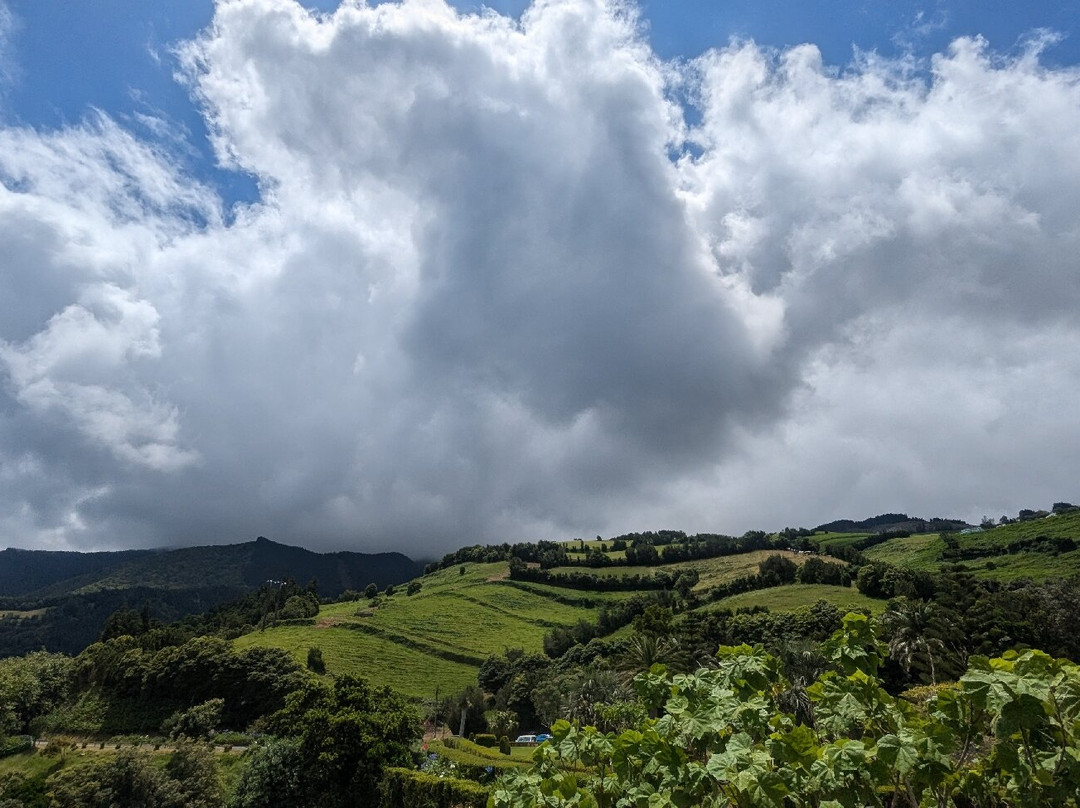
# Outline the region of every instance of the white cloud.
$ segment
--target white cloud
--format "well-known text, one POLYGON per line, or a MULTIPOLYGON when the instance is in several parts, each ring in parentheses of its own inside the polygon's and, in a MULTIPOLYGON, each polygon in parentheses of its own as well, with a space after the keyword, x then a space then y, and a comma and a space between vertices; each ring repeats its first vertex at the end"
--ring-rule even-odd
POLYGON ((470 541, 663 527, 734 530, 902 509, 931 514, 1019 508, 1070 495, 1070 408, 1079 387, 1076 193, 1080 187, 1080 89, 1076 72, 1042 68, 1035 50, 1009 60, 977 40, 960 40, 924 74, 868 56, 841 71, 824 66, 813 45, 776 53, 738 42, 683 66, 660 63, 645 44, 630 7, 598 0, 539 1, 516 22, 496 15, 462 16, 437 0, 343 7, 317 16, 286 0, 228 0, 202 37, 180 48, 184 78, 203 107, 220 161, 257 175, 263 199, 224 218, 215 194, 183 174, 176 159, 100 116, 60 132, 0 129, 0 461, 6 534, 15 545, 236 540, 262 533, 285 539, 433 553, 470 541), (674 82, 699 100, 701 125, 687 126, 671 91, 674 82))

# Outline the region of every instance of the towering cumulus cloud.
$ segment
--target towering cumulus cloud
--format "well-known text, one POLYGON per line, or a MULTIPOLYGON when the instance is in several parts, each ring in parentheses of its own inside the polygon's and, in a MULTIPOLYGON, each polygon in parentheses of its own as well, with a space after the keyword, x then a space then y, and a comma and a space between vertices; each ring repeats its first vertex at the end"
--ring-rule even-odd
POLYGON ((862 56, 842 72, 824 65, 812 44, 777 53, 737 42, 680 65, 661 62, 649 49, 631 7, 601 0, 538 0, 517 22, 493 13, 463 16, 438 0, 343 7, 320 17, 287 0, 219 0, 212 26, 179 49, 182 76, 207 121, 220 162, 258 178, 260 201, 228 211, 162 144, 143 141, 101 113, 60 132, 0 129, 0 536, 14 545, 92 546, 240 540, 259 532, 308 543, 437 552, 465 542, 674 526, 728 530, 897 508, 960 511, 1039 504, 1076 479, 1062 446, 1079 446, 1080 306, 1080 82, 1075 72, 1043 67, 1038 43, 1006 59, 980 40, 959 40, 927 65, 862 56))

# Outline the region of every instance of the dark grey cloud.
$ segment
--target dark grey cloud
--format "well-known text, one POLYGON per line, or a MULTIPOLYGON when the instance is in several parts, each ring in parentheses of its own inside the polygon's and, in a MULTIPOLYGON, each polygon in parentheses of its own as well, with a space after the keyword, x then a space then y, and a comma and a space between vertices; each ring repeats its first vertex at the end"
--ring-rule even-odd
POLYGON ((922 72, 865 56, 842 72, 823 67, 812 45, 775 53, 739 42, 682 65, 662 64, 642 40, 630 7, 593 0, 537 2, 521 19, 461 15, 435 0, 368 6, 349 4, 324 17, 284 0, 221 1, 211 28, 180 48, 184 80, 204 112, 220 161, 258 176, 262 200, 223 217, 219 198, 183 173, 181 160, 101 116, 49 134, 8 126, 0 134, 0 528, 10 545, 91 547, 240 540, 260 533, 323 547, 399 548, 433 554, 470 541, 601 533, 663 526, 733 531, 898 509, 975 516, 1071 496, 1076 392, 1080 389, 1076 204, 1080 194, 1080 91, 1075 71, 1042 68, 1037 51, 1005 60, 977 40, 960 40, 922 72), (700 105, 700 124, 688 125, 673 88, 700 105))

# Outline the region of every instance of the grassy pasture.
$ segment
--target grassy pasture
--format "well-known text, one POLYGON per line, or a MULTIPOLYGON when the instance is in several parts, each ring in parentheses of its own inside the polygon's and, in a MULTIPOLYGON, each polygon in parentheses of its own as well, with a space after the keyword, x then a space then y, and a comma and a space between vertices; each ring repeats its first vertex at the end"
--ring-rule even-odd
POLYGON ((342 626, 321 628, 308 626, 282 626, 242 636, 233 641, 238 648, 265 646, 284 648, 301 664, 305 664, 309 647, 316 646, 321 648, 328 672, 334 674, 348 673, 366 678, 375 684, 389 686, 412 698, 432 698, 436 684, 445 692, 457 692, 476 681, 476 667, 452 661, 407 647, 399 643, 342 626))
POLYGON ((310 647, 320 647, 329 672, 363 676, 378 684, 386 684, 413 698, 430 698, 437 684, 445 692, 453 692, 475 682, 478 665, 490 654, 499 654, 508 648, 522 648, 530 652, 540 652, 544 635, 554 626, 571 625, 582 619, 594 621, 599 605, 634 593, 592 593, 506 580, 508 564, 467 564, 463 575, 458 566, 421 577, 422 589, 410 597, 399 587, 392 597, 381 596, 373 608, 367 600, 326 604, 314 625, 279 626, 235 639, 236 647, 268 646, 284 648, 303 664, 310 647))
MULTIPOLYGON (((528 652, 541 652, 544 635, 556 626, 571 626, 582 620, 595 621, 599 607, 633 597, 637 592, 594 592, 509 579, 507 562, 484 564, 469 563, 439 570, 419 579, 423 587, 410 597, 401 586, 390 596, 324 605, 314 625, 279 626, 236 638, 237 647, 267 646, 284 648, 304 665, 310 647, 320 647, 329 673, 361 675, 375 683, 388 685, 414 699, 431 698, 437 684, 443 692, 456 692, 475 682, 479 665, 490 654, 498 655, 508 648, 521 648, 528 652)), ((585 569, 600 574, 651 574, 662 568, 676 573, 693 567, 700 576, 698 588, 704 590, 741 576, 756 573, 762 560, 777 552, 801 564, 810 556, 787 551, 762 550, 744 554, 651 567, 585 569)), ((854 589, 811 587, 782 587, 748 595, 730 605, 764 604, 777 609, 797 608, 824 598, 845 609, 866 605, 854 589)), ((579 568, 563 568, 566 572, 583 571, 579 568)))
POLYGON ((818 547, 824 549, 829 548, 834 549, 854 544, 871 535, 868 533, 852 533, 825 532, 815 534, 808 540, 818 547))
POLYGON ((778 554, 790 559, 798 564, 804 563, 808 556, 789 551, 777 550, 762 550, 735 555, 681 562, 657 566, 623 566, 592 568, 570 567, 558 567, 550 570, 554 573, 570 574, 576 572, 586 572, 602 577, 619 577, 637 575, 649 576, 660 570, 670 571, 676 574, 685 569, 696 569, 699 575, 699 582, 695 589, 699 591, 707 589, 745 575, 756 574, 760 563, 769 556, 778 554))
POLYGON ((743 607, 764 606, 773 611, 789 611, 810 606, 823 599, 842 610, 868 609, 876 615, 884 611, 887 602, 867 597, 854 588, 820 584, 793 584, 783 586, 743 593, 726 598, 708 607, 713 609, 722 608, 734 610, 743 607))
POLYGON ((940 553, 946 546, 937 534, 919 534, 908 537, 892 539, 863 551, 870 560, 887 562, 891 564, 930 571, 940 566, 940 553))
MULTIPOLYGON (((1024 578, 1038 579, 1060 576, 1068 576, 1080 572, 1080 550, 1054 555, 1049 553, 1028 551, 970 559, 960 562, 981 577, 1009 580, 1024 578)), ((960 548, 991 551, 997 548, 1003 548, 1013 542, 1046 537, 1072 538, 1080 542, 1080 513, 1071 513, 1023 522, 999 526, 977 533, 952 535, 960 548)), ((893 539, 864 551, 869 559, 932 572, 953 561, 940 557, 946 546, 939 534, 933 533, 893 539)))

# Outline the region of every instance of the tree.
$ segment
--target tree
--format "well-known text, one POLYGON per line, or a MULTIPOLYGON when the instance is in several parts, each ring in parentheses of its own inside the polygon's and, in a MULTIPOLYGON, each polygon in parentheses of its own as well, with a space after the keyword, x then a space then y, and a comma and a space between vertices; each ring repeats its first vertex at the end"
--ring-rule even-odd
POLYGON ((286 707, 266 720, 268 729, 276 734, 299 739, 300 790, 318 794, 323 808, 354 808, 376 804, 378 782, 384 768, 390 766, 410 766, 413 762, 412 746, 421 736, 419 719, 414 709, 402 696, 387 688, 373 688, 366 681, 345 675, 336 679, 331 687, 318 682, 309 682, 286 698, 286 707))
POLYGON ((225 701, 220 698, 215 698, 194 706, 186 710, 176 712, 163 723, 162 728, 172 739, 184 738, 193 739, 202 739, 209 738, 220 723, 225 701))
POLYGON ((477 685, 470 685, 458 694, 447 699, 440 711, 446 718, 447 724, 452 727, 457 726, 459 736, 464 736, 470 732, 483 731, 486 727, 483 717, 483 711, 486 699, 483 692, 477 685))
POLYGON ((181 743, 170 758, 165 768, 165 774, 176 783, 182 803, 186 808, 219 808, 223 803, 224 790, 217 769, 215 757, 208 745, 196 743, 181 743))
POLYGON ((364 588, 363 593, 364 597, 368 599, 372 599, 376 597, 379 591, 378 586, 374 583, 370 583, 364 588))
POLYGON ((794 583, 798 572, 798 565, 791 560, 779 554, 769 556, 759 564, 759 575, 764 579, 768 579, 776 585, 794 583))
POLYGON ((321 649, 317 647, 310 647, 308 653, 306 663, 308 669, 318 674, 325 674, 326 668, 321 649))
POLYGON ((297 737, 273 738, 252 750, 250 762, 243 770, 236 786, 231 808, 276 808, 280 806, 290 806, 294 808, 307 808, 320 805, 316 785, 305 771, 305 755, 302 749, 303 741, 297 737))
POLYGON ((120 750, 114 759, 65 769, 49 778, 47 786, 52 793, 52 807, 57 808, 180 808, 184 808, 187 803, 177 782, 151 764, 148 755, 130 750, 120 750))
POLYGON ((630 682, 637 674, 648 671, 655 665, 660 665, 673 670, 684 670, 684 655, 678 641, 669 636, 636 633, 624 644, 622 653, 617 658, 616 667, 624 681, 630 682))
POLYGON ((421 582, 417 580, 413 580, 408 584, 406 592, 407 596, 411 596, 415 594, 421 590, 422 586, 421 582))
POLYGON ((518 717, 514 712, 506 710, 492 710, 485 713, 485 719, 491 732, 498 737, 512 734, 517 725, 518 717))
POLYGON ((882 619, 883 625, 889 636, 889 653, 908 673, 920 651, 924 654, 929 666, 930 683, 937 684, 935 654, 944 651, 945 646, 942 640, 934 634, 937 607, 932 603, 902 598, 891 602, 882 619))

